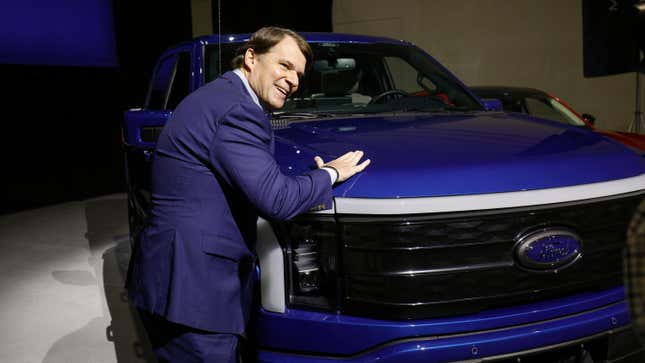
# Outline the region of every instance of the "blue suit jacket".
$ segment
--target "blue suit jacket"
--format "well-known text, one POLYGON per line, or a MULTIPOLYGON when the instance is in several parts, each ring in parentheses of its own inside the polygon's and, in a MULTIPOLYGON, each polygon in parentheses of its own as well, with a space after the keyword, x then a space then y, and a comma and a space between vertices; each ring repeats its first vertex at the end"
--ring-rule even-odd
POLYGON ((182 101, 160 135, 152 166, 152 205, 151 216, 142 235, 139 250, 134 254, 128 286, 131 299, 136 306, 174 322, 209 331, 235 333, 243 333, 249 314, 252 297, 257 215, 272 220, 284 220, 322 204, 329 206, 331 202, 331 183, 327 172, 318 168, 303 176, 289 177, 282 174, 273 156, 273 133, 268 117, 252 100, 239 77, 231 71, 192 93, 182 101))

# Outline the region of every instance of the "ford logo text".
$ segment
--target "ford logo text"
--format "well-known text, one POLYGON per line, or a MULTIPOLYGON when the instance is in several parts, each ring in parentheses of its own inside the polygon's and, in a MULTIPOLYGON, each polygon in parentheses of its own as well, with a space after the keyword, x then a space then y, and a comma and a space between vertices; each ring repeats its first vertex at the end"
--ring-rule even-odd
POLYGON ((582 256, 582 243, 579 237, 573 231, 563 228, 543 228, 545 229, 535 230, 520 236, 515 247, 515 257, 520 266, 526 269, 545 272, 556 272, 573 264, 582 256))

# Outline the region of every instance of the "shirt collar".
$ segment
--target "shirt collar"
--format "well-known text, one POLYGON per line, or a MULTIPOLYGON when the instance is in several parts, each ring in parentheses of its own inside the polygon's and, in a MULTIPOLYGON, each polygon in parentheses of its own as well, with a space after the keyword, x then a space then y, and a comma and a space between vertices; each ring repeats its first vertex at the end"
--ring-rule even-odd
POLYGON ((259 101, 259 98, 250 86, 246 77, 241 70, 241 69, 237 68, 232 71, 242 80, 242 81, 246 89, 250 95, 255 104, 259 107, 264 110, 259 101))

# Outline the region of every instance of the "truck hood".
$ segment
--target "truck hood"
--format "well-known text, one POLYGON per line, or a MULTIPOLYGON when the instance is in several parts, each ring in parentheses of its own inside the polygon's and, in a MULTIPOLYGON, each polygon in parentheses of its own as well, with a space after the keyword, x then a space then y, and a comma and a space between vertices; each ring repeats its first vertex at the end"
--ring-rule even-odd
POLYGON ((295 175, 316 168, 312 158, 317 154, 327 162, 351 150, 363 150, 372 163, 367 169, 334 188, 334 197, 391 198, 448 196, 506 192, 561 187, 620 179, 645 173, 645 160, 634 152, 589 130, 516 114, 479 112, 475 113, 444 114, 410 113, 397 115, 357 116, 282 123, 276 130, 276 157, 284 173, 295 175))

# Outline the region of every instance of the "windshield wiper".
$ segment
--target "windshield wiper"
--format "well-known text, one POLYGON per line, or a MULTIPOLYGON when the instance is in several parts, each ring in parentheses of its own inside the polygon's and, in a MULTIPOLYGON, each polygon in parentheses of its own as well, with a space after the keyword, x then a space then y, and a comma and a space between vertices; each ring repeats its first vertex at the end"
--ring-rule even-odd
POLYGON ((332 117, 334 114, 319 112, 310 112, 282 111, 279 111, 271 113, 271 119, 312 119, 332 117))
POLYGON ((404 107, 400 109, 400 111, 407 112, 446 112, 457 111, 461 112, 474 111, 478 111, 478 110, 470 107, 464 106, 455 106, 445 105, 441 107, 423 106, 404 107))

